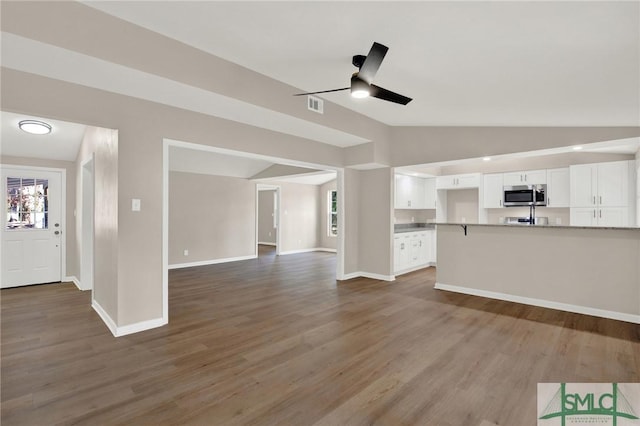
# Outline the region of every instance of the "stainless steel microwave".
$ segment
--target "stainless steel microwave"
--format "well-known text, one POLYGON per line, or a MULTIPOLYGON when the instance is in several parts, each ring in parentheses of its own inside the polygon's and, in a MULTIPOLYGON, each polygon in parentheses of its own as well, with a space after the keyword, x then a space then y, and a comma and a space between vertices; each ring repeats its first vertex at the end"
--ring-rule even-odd
POLYGON ((543 184, 537 185, 504 186, 504 192, 503 205, 506 207, 533 206, 547 206, 547 185, 543 184))

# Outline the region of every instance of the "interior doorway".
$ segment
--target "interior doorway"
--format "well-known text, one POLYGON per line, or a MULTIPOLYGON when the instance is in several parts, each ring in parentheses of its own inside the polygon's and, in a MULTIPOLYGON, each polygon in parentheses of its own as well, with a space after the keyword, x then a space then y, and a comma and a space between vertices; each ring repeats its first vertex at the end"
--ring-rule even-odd
POLYGON ((263 256, 271 256, 280 254, 279 246, 280 236, 280 220, 279 215, 280 207, 280 187, 271 185, 257 184, 256 220, 256 253, 258 257, 263 256))

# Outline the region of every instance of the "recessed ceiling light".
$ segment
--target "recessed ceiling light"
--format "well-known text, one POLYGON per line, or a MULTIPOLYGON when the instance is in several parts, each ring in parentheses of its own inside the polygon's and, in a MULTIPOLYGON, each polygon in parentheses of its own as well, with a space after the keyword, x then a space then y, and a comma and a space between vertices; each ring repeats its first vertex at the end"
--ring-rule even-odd
POLYGON ((573 150, 578 151, 578 150, 582 150, 584 148, 581 146, 575 146, 574 145, 573 150))
POLYGON ((491 157, 483 157, 483 161, 491 161, 491 157))
POLYGON ((19 128, 27 133, 41 135, 50 133, 52 129, 51 125, 41 121, 33 120, 23 120, 18 123, 19 128))

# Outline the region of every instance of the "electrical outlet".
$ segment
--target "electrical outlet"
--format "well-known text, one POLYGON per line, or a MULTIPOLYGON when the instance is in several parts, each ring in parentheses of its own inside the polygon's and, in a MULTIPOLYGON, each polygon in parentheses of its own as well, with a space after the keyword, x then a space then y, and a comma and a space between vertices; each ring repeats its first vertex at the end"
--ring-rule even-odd
POLYGON ((561 225, 562 223, 562 219, 559 217, 557 217, 555 221, 556 223, 556 225, 561 225))
POLYGON ((461 217, 461 221, 462 223, 466 223, 466 217, 461 217))
POLYGON ((186 249, 183 251, 183 255, 186 256, 190 255, 189 254, 189 250, 187 249, 186 249))
POLYGON ((412 223, 415 222, 415 218, 413 217, 411 217, 411 221, 412 223))

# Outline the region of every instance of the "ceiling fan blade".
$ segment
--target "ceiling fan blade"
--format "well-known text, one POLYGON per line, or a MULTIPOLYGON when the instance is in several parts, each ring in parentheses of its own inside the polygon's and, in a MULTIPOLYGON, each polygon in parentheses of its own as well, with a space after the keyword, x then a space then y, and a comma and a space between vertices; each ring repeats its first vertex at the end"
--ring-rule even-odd
POLYGON ((350 87, 345 87, 347 88, 334 89, 322 91, 311 92, 305 93, 301 93, 295 94, 292 96, 297 96, 310 95, 317 94, 334 92, 346 90, 350 90, 350 87))
POLYGON ((407 97, 372 84, 370 86, 370 96, 380 99, 400 104, 405 105, 412 101, 412 98, 407 97))
POLYGON ((363 80, 370 84, 378 70, 389 48, 385 46, 376 42, 374 42, 359 71, 358 76, 363 80))

